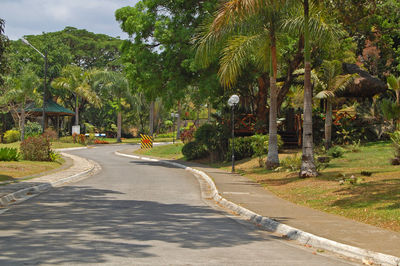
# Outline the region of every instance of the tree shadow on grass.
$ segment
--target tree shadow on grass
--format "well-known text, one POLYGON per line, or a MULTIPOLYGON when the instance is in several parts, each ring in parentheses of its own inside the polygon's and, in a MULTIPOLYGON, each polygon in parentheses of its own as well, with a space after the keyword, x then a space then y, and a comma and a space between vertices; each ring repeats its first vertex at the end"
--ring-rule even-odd
POLYGON ((111 256, 137 258, 156 257, 149 249, 155 244, 151 241, 160 241, 175 244, 181 248, 192 249, 206 249, 216 247, 228 247, 241 245, 261 240, 252 230, 237 230, 237 223, 223 216, 217 211, 205 206, 195 206, 183 204, 164 204, 152 201, 126 200, 119 199, 123 194, 117 191, 68 186, 52 190, 31 201, 15 206, 7 212, 1 215, 0 226, 0 243, 1 247, 0 264, 11 265, 31 263, 71 264, 78 263, 102 263, 107 262, 107 257, 111 256))
POLYGON ((352 186, 343 188, 339 190, 335 191, 335 193, 339 193, 345 196, 345 198, 335 201, 331 206, 338 206, 342 208, 364 208, 369 207, 376 204, 384 203, 389 203, 389 206, 382 207, 376 208, 382 210, 387 210, 396 209, 400 208, 400 179, 387 179, 385 180, 375 181, 352 186))

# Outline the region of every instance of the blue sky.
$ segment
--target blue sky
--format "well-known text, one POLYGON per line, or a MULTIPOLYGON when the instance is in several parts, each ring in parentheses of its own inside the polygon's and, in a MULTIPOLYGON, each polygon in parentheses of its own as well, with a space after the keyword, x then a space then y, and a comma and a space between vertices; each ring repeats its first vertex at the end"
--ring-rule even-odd
POLYGON ((10 39, 15 40, 20 38, 25 35, 40 34, 43 32, 52 32, 61 30, 68 26, 70 26, 81 29, 86 29, 92 32, 106 34, 115 37, 119 36, 125 40, 128 36, 121 31, 119 24, 115 19, 114 12, 119 8, 126 6, 133 6, 139 0, 0 0, 0 17, 6 21, 5 28, 5 33, 10 39))

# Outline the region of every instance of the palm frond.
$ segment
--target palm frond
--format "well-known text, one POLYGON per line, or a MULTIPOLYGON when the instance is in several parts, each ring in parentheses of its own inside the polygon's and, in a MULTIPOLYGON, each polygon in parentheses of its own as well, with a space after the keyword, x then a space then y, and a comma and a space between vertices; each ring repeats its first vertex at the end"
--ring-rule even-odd
POLYGON ((265 37, 264 34, 257 34, 259 35, 247 36, 243 35, 235 36, 227 42, 227 46, 223 49, 221 58, 220 63, 220 68, 218 74, 220 78, 221 84, 227 87, 231 87, 236 81, 237 77, 238 77, 249 60, 249 51, 254 51, 254 46, 258 44, 261 38, 265 37))
POLYGON ((398 80, 395 76, 391 75, 387 77, 387 80, 388 88, 395 91, 400 90, 400 77, 398 80))

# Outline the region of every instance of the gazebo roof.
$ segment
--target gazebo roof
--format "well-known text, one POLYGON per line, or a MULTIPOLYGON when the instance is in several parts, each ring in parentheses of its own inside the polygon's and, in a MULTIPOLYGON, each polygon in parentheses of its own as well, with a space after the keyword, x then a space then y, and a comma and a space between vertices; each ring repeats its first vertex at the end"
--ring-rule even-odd
MULTIPOLYGON (((53 101, 49 99, 49 100, 46 101, 45 108, 46 115, 51 116, 72 116, 76 114, 71 110, 67 109, 53 101)), ((35 116, 41 116, 43 112, 43 108, 41 107, 37 107, 35 103, 30 103, 25 109, 26 111, 35 116)))

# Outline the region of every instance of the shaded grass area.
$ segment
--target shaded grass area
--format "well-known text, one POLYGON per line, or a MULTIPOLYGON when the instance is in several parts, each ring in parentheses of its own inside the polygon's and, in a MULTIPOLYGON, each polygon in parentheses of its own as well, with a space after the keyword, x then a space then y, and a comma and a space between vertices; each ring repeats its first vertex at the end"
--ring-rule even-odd
MULTIPOLYGON (((394 166, 390 164, 390 160, 393 156, 394 150, 390 142, 376 142, 361 147, 359 152, 353 152, 347 151, 342 158, 332 159, 327 168, 321 171, 319 176, 314 178, 300 179, 297 172, 277 172, 260 168, 257 158, 249 158, 236 162, 236 168, 237 172, 255 181, 280 197, 295 203, 346 217, 358 221, 370 224, 387 229, 400 232, 400 166, 394 166), (359 184, 352 184, 348 181, 351 176, 362 179, 359 184), (373 173, 369 177, 361 175, 362 170, 373 173)), ((145 155, 175 159, 184 158, 180 153, 180 146, 174 147, 166 145, 150 151, 139 151, 145 155)), ((211 166, 225 170, 230 171, 231 162, 210 164, 211 166)), ((289 150, 280 154, 281 159, 287 156, 291 156, 297 151, 289 150)), ((197 162, 208 163, 208 159, 197 162)))
POLYGON ((176 159, 181 160, 185 159, 181 152, 183 145, 182 143, 174 143, 176 144, 171 144, 159 146, 155 146, 153 149, 147 150, 143 150, 140 149, 136 151, 134 152, 141 155, 145 155, 164 158, 171 159, 176 159))
POLYGON ((61 159, 57 162, 39 162, 29 161, 7 162, 0 162, 0 182, 13 180, 17 178, 25 177, 35 175, 61 167, 65 160, 61 159))

